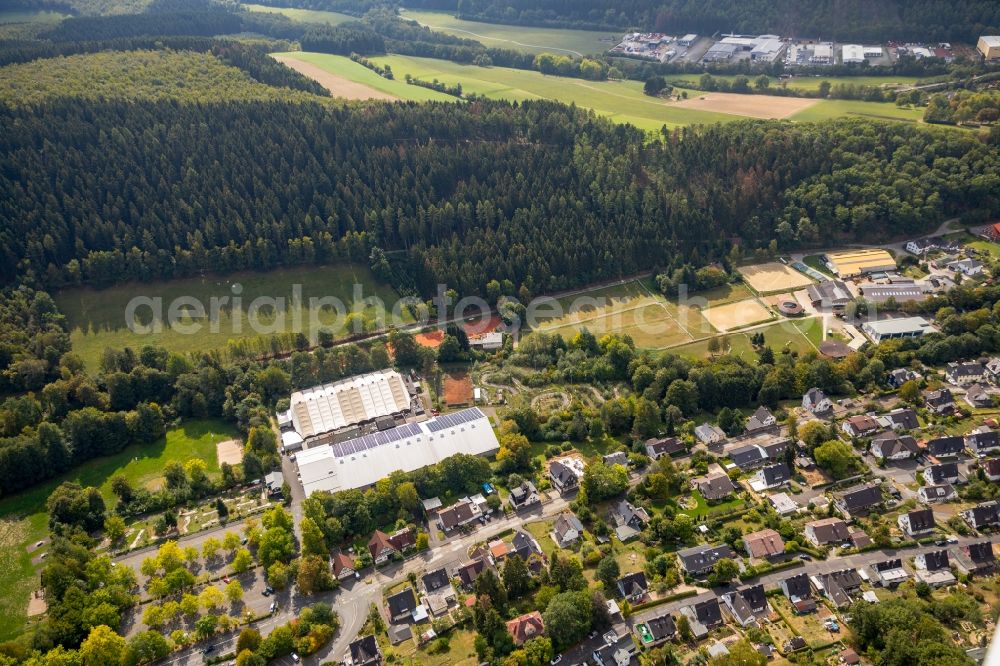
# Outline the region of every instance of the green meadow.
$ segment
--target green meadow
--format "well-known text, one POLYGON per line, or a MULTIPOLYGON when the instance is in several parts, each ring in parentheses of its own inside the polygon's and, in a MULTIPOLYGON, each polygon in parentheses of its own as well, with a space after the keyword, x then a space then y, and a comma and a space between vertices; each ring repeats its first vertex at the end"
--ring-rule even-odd
POLYGON ((163 468, 170 462, 200 458, 206 462, 210 476, 218 475, 219 469, 216 454, 216 443, 239 436, 232 426, 220 420, 192 420, 168 431, 165 437, 149 445, 132 445, 117 454, 88 461, 61 476, 22 492, 0 500, 0 639, 11 639, 25 627, 27 605, 32 591, 39 588, 38 574, 41 562, 32 562, 45 548, 30 554, 27 549, 36 542, 47 538, 47 518, 45 508, 47 498, 58 485, 68 480, 100 489, 110 507, 114 503, 109 481, 116 473, 124 474, 134 485, 153 488, 161 481, 163 468))
POLYGON ((269 13, 278 13, 287 16, 290 20, 313 23, 323 23, 335 25, 351 21, 358 20, 355 16, 332 11, 315 10, 283 7, 274 7, 263 5, 242 3, 241 6, 249 11, 269 13))
POLYGON ((648 130, 657 130, 663 126, 674 127, 699 123, 724 122, 738 120, 737 116, 683 108, 646 95, 642 91, 643 83, 636 81, 590 81, 574 78, 543 75, 539 72, 499 67, 484 68, 472 65, 463 65, 436 59, 391 55, 371 59, 379 64, 391 66, 396 77, 401 79, 408 73, 423 80, 437 79, 448 84, 462 83, 463 91, 497 99, 520 101, 536 99, 550 99, 591 109, 618 122, 627 122, 648 130))
MULTIPOLYGON (((335 323, 336 316, 329 308, 310 307, 309 297, 335 297, 341 300, 349 313, 354 310, 354 285, 360 285, 362 299, 373 296, 382 300, 390 311, 398 297, 392 288, 377 282, 367 267, 342 264, 334 266, 319 266, 279 269, 263 273, 246 272, 224 276, 204 276, 160 282, 122 284, 99 290, 87 287, 67 289, 57 292, 54 297, 60 309, 67 316, 74 351, 82 357, 90 370, 97 370, 104 348, 139 348, 145 345, 157 345, 178 353, 199 352, 225 348, 230 340, 254 338, 261 334, 251 327, 251 315, 264 326, 264 335, 295 331, 298 317, 306 331, 313 314, 323 326, 335 323), (163 321, 162 330, 146 332, 134 331, 126 325, 126 308, 133 297, 160 298, 163 321), (176 303, 180 313, 179 323, 186 325, 200 324, 200 329, 193 334, 167 324, 171 303, 176 303), (253 301, 259 298, 284 298, 284 310, 277 310, 262 301, 254 308, 253 301), (181 297, 194 299, 204 307, 205 317, 178 301, 181 297), (213 297, 219 300, 217 326, 209 324, 213 297), (241 300, 239 310, 232 309, 222 298, 235 296, 237 290, 241 300), (294 285, 300 285, 302 302, 300 306, 293 305, 294 285)), ((372 330, 375 324, 376 306, 359 304, 357 310, 365 325, 365 330, 372 330)), ((134 310, 140 323, 147 324, 151 316, 151 308, 144 306, 134 310)), ((408 314, 403 321, 412 321, 408 314)))
POLYGON ((455 97, 419 86, 410 85, 405 82, 402 74, 396 74, 394 80, 387 79, 344 56, 310 52, 289 52, 270 54, 276 56, 286 56, 312 64, 330 73, 394 96, 401 99, 419 101, 436 101, 457 102, 455 97))
POLYGON ((548 52, 581 55, 601 54, 617 44, 622 35, 598 31, 503 25, 459 19, 447 12, 406 9, 401 11, 401 18, 414 20, 434 30, 478 41, 485 46, 534 53, 548 52))

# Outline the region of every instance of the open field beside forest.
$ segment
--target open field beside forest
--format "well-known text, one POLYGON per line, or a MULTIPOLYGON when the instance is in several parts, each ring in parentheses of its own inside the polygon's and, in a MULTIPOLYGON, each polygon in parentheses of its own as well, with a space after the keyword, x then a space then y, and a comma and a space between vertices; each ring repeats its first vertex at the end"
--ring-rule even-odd
POLYGON ((436 59, 394 55, 372 57, 372 62, 392 68, 395 80, 387 80, 346 57, 306 52, 271 54, 310 63, 333 75, 403 100, 427 100, 456 101, 455 97, 405 83, 406 74, 428 82, 436 80, 448 85, 461 84, 464 93, 511 101, 549 99, 589 109, 616 122, 630 123, 647 130, 734 121, 749 117, 787 118, 793 120, 815 120, 856 116, 915 122, 922 118, 923 109, 898 108, 894 104, 835 100, 807 100, 769 96, 712 93, 711 100, 701 100, 699 91, 688 91, 690 99, 680 102, 646 96, 639 81, 590 81, 574 78, 545 75, 539 72, 500 67, 480 67, 436 59))
POLYGON ((265 5, 241 3, 242 7, 253 12, 276 13, 286 16, 291 20, 310 23, 323 23, 331 25, 338 25, 350 21, 354 21, 359 19, 350 15, 332 11, 316 10, 285 7, 273 7, 265 5))
POLYGON ((220 420, 190 420, 168 431, 165 437, 149 445, 131 445, 116 454, 91 460, 60 476, 27 490, 0 500, 0 639, 10 639, 24 628, 27 605, 32 592, 40 586, 37 578, 38 558, 44 548, 29 552, 34 543, 47 538, 46 499, 61 482, 72 481, 85 486, 97 486, 110 507, 114 503, 110 480, 115 474, 122 473, 135 485, 154 489, 160 484, 164 466, 171 461, 183 462, 193 458, 205 460, 210 477, 218 475, 219 469, 216 454, 216 443, 239 435, 232 426, 220 420))
MULTIPOLYGON (((776 354, 786 350, 790 352, 804 353, 818 350, 818 345, 823 339, 823 319, 817 318, 781 320, 765 327, 755 328, 750 331, 735 332, 718 336, 721 352, 726 351, 748 360, 755 360, 756 353, 750 341, 750 336, 755 333, 763 333, 766 345, 771 347, 776 354)), ((670 349, 670 353, 701 359, 710 357, 709 340, 704 339, 670 349)))
POLYGON ((535 325, 534 330, 571 338, 585 328, 598 337, 611 333, 618 333, 630 335, 638 348, 659 349, 714 334, 715 331, 697 308, 682 305, 646 288, 639 280, 613 286, 597 288, 575 295, 552 299, 538 311, 540 322, 535 325))
POLYGON ((69 14, 55 11, 43 10, 15 10, 0 10, 0 24, 31 23, 55 23, 69 16, 69 14))
MULTIPOLYGON (((55 292, 54 297, 70 328, 74 352, 82 356, 89 370, 97 370, 104 349, 156 345, 178 353, 199 352, 226 348, 228 341, 295 331, 298 317, 308 334, 311 315, 324 326, 337 325, 338 314, 319 303, 310 306, 310 298, 335 297, 342 302, 348 317, 355 307, 354 286, 359 284, 361 300, 373 296, 384 301, 389 314, 398 297, 393 289, 377 282, 367 267, 343 264, 335 266, 312 266, 275 270, 264 273, 243 272, 226 276, 204 276, 161 282, 120 284, 105 289, 73 288, 55 292), (126 326, 126 308, 133 297, 157 298, 162 306, 163 325, 160 331, 135 332, 126 326), (193 299, 204 307, 203 317, 191 307, 179 308, 178 325, 202 324, 197 333, 189 334, 167 324, 170 304, 183 297, 193 299), (231 301, 223 302, 222 297, 234 297, 234 291, 239 291, 239 310, 233 310, 231 301), (215 326, 210 324, 213 297, 219 299, 215 326), (296 284, 301 291, 301 305, 292 304, 296 284), (276 299, 277 309, 258 299, 276 299), (251 316, 261 324, 254 329, 251 316)), ((375 330, 379 308, 369 303, 349 323, 342 320, 334 334, 343 338, 359 317, 362 330, 375 330)), ((143 306, 134 311, 141 324, 148 324, 152 315, 149 307, 143 306)), ((404 322, 413 321, 407 312, 404 322)))
POLYGON ((404 9, 400 14, 403 19, 411 19, 436 31, 478 41, 488 47, 501 48, 532 53, 550 52, 577 55, 602 54, 619 42, 622 34, 599 31, 506 25, 460 19, 447 12, 404 9))
MULTIPOLYGON (((398 99, 420 101, 436 101, 457 102, 455 97, 422 87, 406 84, 401 74, 392 80, 386 79, 369 69, 344 56, 309 52, 291 52, 287 53, 275 53, 270 55, 288 64, 289 59, 315 66, 329 75, 366 87, 374 91, 369 98, 383 98, 387 96, 398 99)), ((314 77, 309 73, 300 69, 301 73, 316 79, 322 85, 326 85, 323 79, 314 77)), ((353 98, 362 97, 356 93, 353 98)), ((335 89, 332 93, 337 96, 335 89)))

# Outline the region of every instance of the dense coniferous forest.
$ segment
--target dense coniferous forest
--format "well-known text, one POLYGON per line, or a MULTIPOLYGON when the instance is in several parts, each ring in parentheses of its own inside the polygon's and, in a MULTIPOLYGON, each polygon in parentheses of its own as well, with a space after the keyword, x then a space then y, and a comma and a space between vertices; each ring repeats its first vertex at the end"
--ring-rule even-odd
POLYGON ((802 124, 747 122, 673 132, 651 145, 640 132, 555 103, 394 104, 351 108, 273 103, 222 103, 210 106, 56 100, 42 105, 0 109, 0 216, 9 221, 0 233, 5 258, 0 273, 6 282, 25 277, 49 285, 85 282, 97 284, 195 274, 199 270, 229 271, 328 261, 341 257, 366 260, 370 249, 405 250, 418 289, 426 294, 440 281, 464 293, 483 293, 489 279, 507 279, 535 294, 688 261, 696 265, 727 255, 731 238, 740 238, 745 247, 766 247, 774 237, 784 248, 838 237, 877 238, 924 231, 955 214, 981 220, 1000 211, 1000 151, 968 134, 867 121, 802 124))

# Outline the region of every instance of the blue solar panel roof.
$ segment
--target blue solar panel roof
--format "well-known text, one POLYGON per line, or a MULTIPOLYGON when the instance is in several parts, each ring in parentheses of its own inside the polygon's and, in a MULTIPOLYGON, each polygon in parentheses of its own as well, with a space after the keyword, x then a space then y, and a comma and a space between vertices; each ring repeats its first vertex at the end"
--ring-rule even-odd
POLYGON ((374 433, 333 445, 334 456, 341 457, 357 453, 415 436, 422 432, 417 424, 405 424, 387 430, 374 433))
POLYGON ((438 432, 456 426, 474 421, 484 417, 484 413, 479 408, 472 408, 436 417, 435 419, 426 423, 428 429, 432 432, 438 432))

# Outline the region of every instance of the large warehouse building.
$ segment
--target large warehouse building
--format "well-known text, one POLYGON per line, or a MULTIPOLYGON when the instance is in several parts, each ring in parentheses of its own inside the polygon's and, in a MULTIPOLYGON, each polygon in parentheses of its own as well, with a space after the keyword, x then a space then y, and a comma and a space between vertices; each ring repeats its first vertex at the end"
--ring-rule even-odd
POLYGON ((411 471, 436 463, 455 454, 490 455, 499 450, 499 443, 487 416, 476 407, 432 418, 424 422, 407 424, 334 444, 327 444, 304 450, 294 457, 306 496, 318 491, 334 492, 368 487, 395 471, 411 471))
POLYGON ((890 339, 919 337, 927 333, 936 332, 933 327, 924 317, 907 317, 901 318, 867 322, 862 325, 862 329, 875 344, 890 339))
POLYGON ((1000 36, 981 36, 978 41, 977 48, 987 62, 997 61, 1000 60, 1000 36))
POLYGON ((353 377, 291 393, 289 411, 277 415, 283 431, 287 431, 289 425, 299 437, 307 442, 313 438, 357 425, 407 412, 411 407, 411 396, 403 377, 397 372, 389 369, 353 377))
POLYGON ((826 254, 827 265, 841 278, 848 278, 870 273, 896 270, 897 265, 891 254, 881 249, 861 249, 826 254))

